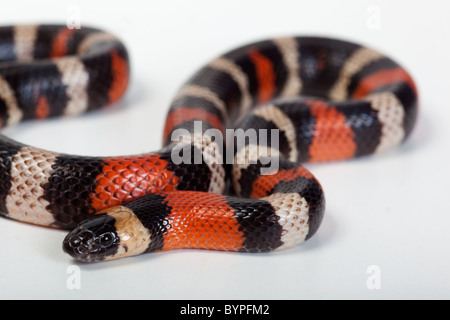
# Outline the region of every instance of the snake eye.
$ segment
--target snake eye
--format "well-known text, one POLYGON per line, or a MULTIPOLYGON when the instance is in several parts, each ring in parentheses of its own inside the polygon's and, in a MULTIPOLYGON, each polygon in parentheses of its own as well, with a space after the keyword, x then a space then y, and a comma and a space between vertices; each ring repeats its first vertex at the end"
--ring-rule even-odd
POLYGON ((101 246, 106 247, 108 247, 112 245, 114 241, 115 237, 111 232, 107 232, 109 233, 105 233, 100 236, 100 240, 99 241, 101 246))

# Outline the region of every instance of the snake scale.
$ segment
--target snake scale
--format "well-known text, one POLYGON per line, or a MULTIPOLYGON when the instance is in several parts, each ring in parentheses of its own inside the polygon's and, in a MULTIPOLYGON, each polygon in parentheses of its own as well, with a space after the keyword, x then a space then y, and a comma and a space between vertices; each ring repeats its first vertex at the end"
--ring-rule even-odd
MULTIPOLYGON (((87 157, 46 151, 0 136, 0 213, 9 218, 34 224, 70 230, 63 243, 63 250, 78 260, 88 262, 107 260, 144 253, 183 248, 196 248, 232 251, 261 252, 283 249, 300 244, 315 234, 321 223, 325 208, 324 192, 319 182, 301 163, 344 160, 383 152, 401 144, 411 134, 417 115, 418 102, 416 85, 407 71, 385 55, 366 47, 341 40, 316 37, 282 37, 245 45, 212 60, 191 77, 179 90, 170 106, 164 128, 162 149, 155 152, 115 157, 87 157), (230 129, 243 133, 248 137, 230 147, 229 141, 217 137, 230 129), (250 139, 250 131, 267 132, 266 138, 250 139), (183 161, 173 159, 177 154, 183 161)), ((27 120, 76 115, 108 106, 119 100, 125 92, 130 78, 130 68, 127 50, 119 39, 108 32, 86 27, 71 30, 62 25, 18 25, 0 27, 0 123, 2 128, 27 120)), ((239 140, 236 134, 231 141, 239 140)))

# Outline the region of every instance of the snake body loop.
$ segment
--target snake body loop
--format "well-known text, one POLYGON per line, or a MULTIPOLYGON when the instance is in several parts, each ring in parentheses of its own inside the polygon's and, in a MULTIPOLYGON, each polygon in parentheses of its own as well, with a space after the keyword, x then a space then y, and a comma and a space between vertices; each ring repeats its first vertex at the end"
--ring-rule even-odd
MULTIPOLYGON (((63 249, 76 259, 91 262, 151 252, 183 248, 197 248, 233 251, 260 252, 278 250, 302 243, 316 233, 322 220, 325 207, 324 193, 319 181, 299 163, 342 160, 384 152, 402 143, 412 131, 417 116, 417 89, 410 75, 395 62, 377 51, 345 41, 315 37, 284 37, 250 44, 231 51, 211 61, 191 77, 179 90, 170 106, 165 125, 162 150, 145 154, 116 157, 86 157, 56 153, 24 145, 0 135, 0 212, 7 217, 25 222, 71 230, 63 242, 63 249), (218 132, 224 136, 228 128, 249 135, 252 130, 268 133, 265 139, 244 139, 230 147, 230 141, 217 139, 218 132), (185 161, 175 161, 176 154, 185 161)), ((119 100, 126 90, 130 74, 127 50, 118 38, 106 32, 90 28, 72 30, 56 25, 26 25, 0 28, 0 118, 2 128, 24 120, 73 115, 105 107, 119 100)), ((237 134, 231 141, 239 140, 237 134)))

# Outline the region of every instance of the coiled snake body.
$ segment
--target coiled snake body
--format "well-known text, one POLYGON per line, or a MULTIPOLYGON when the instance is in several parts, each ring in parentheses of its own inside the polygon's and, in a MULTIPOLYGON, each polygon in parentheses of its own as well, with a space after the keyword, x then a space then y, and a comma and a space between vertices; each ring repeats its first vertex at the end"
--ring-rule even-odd
MULTIPOLYGON (((299 163, 341 160, 382 152, 403 143, 412 130, 417 114, 417 89, 410 75, 394 61, 374 50, 344 41, 314 37, 285 37, 250 44, 229 52, 207 64, 182 86, 171 104, 165 125, 163 148, 158 152, 120 157, 86 157, 55 153, 24 145, 0 135, 0 212, 10 218, 40 225, 70 229, 62 248, 76 259, 90 262, 176 248, 196 248, 254 252, 270 251, 294 246, 308 239, 317 231, 324 213, 325 203, 323 190, 318 181, 299 163), (217 133, 225 133, 227 128, 240 129, 245 135, 252 130, 267 129, 267 139, 246 139, 230 148, 226 140, 217 139, 217 133), (175 161, 175 154, 190 161, 175 161)), ((24 25, 0 28, 0 114, 2 127, 11 126, 23 120, 61 116, 71 116, 110 105, 120 99, 128 84, 130 68, 126 49, 118 39, 109 33, 89 28, 74 30, 55 25, 24 25)))

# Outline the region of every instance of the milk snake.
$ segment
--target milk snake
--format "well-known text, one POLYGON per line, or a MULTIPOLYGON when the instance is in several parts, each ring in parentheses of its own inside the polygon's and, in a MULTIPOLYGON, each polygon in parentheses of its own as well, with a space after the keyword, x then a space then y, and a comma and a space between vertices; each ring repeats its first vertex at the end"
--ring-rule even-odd
MULTIPOLYGON (((271 251, 294 246, 310 238, 319 228, 325 209, 324 193, 320 184, 300 163, 341 160, 383 152, 402 143, 412 131, 417 112, 417 89, 410 75, 393 60, 372 49, 345 41, 316 37, 286 37, 262 41, 243 46, 214 59, 192 76, 179 90, 170 106, 163 135, 163 147, 159 151, 137 155, 114 157, 87 157, 50 152, 22 144, 0 135, 0 211, 6 217, 34 224, 72 230, 63 241, 63 250, 78 260, 89 262, 180 248, 193 248, 253 252, 271 251), (246 139, 232 147, 211 134, 239 128, 244 135, 251 129, 267 129, 267 141, 246 139), (172 158, 177 154, 191 161, 178 162, 172 158), (181 132, 184 140, 174 139, 174 132, 181 132), (278 140, 272 141, 272 131, 278 133, 278 140), (269 169, 276 160, 277 170, 269 169), (194 155, 200 155, 200 161, 194 161, 194 155)), ((92 28, 72 29, 56 25, 19 25, 0 28, 0 115, 2 128, 25 120, 74 115, 108 106, 119 100, 126 90, 130 76, 128 54, 122 42, 112 34, 92 28)))

